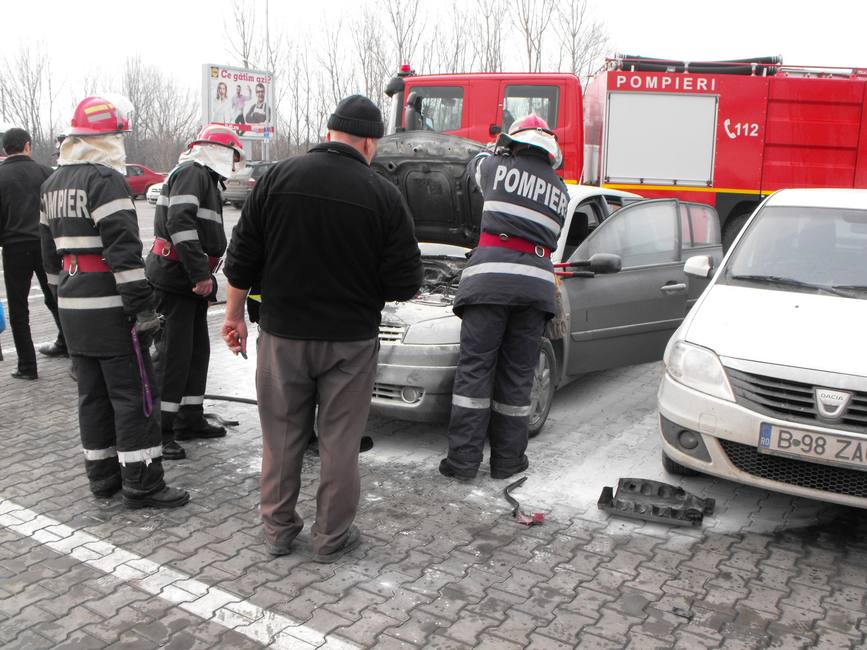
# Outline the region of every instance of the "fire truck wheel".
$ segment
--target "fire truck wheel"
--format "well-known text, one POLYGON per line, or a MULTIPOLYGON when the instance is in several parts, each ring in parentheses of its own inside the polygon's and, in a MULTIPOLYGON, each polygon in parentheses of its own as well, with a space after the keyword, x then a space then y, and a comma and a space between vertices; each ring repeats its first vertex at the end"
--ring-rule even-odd
POLYGON ((726 253, 745 224, 751 213, 743 213, 729 218, 722 234, 722 243, 723 251, 726 253))

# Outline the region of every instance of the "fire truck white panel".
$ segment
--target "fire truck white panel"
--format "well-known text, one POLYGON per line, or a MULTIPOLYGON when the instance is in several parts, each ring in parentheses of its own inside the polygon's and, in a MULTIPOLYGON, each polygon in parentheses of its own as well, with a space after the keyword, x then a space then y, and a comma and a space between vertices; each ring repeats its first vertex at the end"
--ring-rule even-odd
POLYGON ((608 100, 608 110, 604 156, 604 183, 680 184, 705 186, 712 183, 718 97, 711 95, 652 93, 610 92, 608 100))

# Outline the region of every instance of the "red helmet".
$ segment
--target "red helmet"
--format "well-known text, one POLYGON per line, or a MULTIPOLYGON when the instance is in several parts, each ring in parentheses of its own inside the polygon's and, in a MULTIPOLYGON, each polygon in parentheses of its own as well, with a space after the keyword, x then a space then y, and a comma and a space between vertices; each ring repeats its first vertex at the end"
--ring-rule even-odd
POLYGON ((115 103, 102 97, 91 96, 86 98, 79 103, 74 112, 71 122, 71 127, 66 135, 104 135, 129 131, 129 120, 124 111, 117 107, 115 103))
POLYGON ((244 159, 244 149, 240 140, 234 131, 228 127, 218 124, 208 124, 200 131, 194 140, 189 143, 189 147, 199 144, 215 144, 227 147, 233 149, 237 155, 238 159, 244 159))
POLYGON ((562 159, 562 154, 557 141, 557 136, 549 127, 546 121, 532 113, 514 121, 507 134, 501 134, 499 144, 504 145, 515 143, 527 144, 544 150, 548 155, 550 164, 556 168, 560 166, 562 159))

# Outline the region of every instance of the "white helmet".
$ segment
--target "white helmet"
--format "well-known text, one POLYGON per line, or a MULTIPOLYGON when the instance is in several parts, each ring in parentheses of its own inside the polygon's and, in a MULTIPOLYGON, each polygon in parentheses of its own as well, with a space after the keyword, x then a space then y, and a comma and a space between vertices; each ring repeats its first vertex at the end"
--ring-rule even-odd
POLYGON ((557 141, 557 136, 549 127, 546 121, 532 113, 516 120, 511 126, 508 133, 500 133, 497 144, 501 146, 507 146, 513 143, 518 143, 536 147, 546 152, 552 167, 558 168, 562 162, 562 154, 557 141))

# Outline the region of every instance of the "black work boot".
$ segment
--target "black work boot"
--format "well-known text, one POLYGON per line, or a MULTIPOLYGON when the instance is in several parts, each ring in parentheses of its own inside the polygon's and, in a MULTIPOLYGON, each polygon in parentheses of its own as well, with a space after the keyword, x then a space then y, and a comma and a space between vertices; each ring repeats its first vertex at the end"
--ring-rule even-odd
POLYGON ((476 471, 466 471, 462 472, 455 469, 451 464, 448 458, 443 458, 439 465, 439 472, 444 476, 457 479, 463 481, 468 481, 474 479, 477 473, 476 471))
POLYGON ((189 500, 189 495, 187 491, 166 486, 164 481, 162 463, 159 457, 148 463, 142 462, 132 462, 120 467, 123 479, 123 501, 125 506, 130 509, 149 508, 173 508, 185 505, 189 500))
POLYGON ((513 461, 509 463, 504 463, 500 461, 496 463, 492 459, 491 464, 491 478, 496 479, 505 479, 527 470, 529 466, 529 460, 525 454, 519 461, 513 461))
POLYGON ((130 496, 124 493, 123 498, 124 505, 128 508, 133 509, 138 509, 147 507, 154 508, 173 508, 180 507, 188 503, 190 498, 189 493, 185 490, 166 486, 160 490, 149 495, 130 496))
POLYGON ((186 458, 186 453, 183 447, 173 440, 162 443, 162 458, 166 460, 181 460, 186 458))
POLYGON ((191 426, 175 427, 174 433, 176 440, 206 439, 217 438, 226 436, 226 430, 224 427, 211 424, 203 418, 200 421, 191 426))
POLYGON ((38 352, 48 357, 67 357, 69 356, 66 344, 62 339, 59 338, 51 343, 41 345, 38 349, 38 352))
POLYGON ((122 486, 121 470, 117 456, 109 456, 111 457, 92 460, 85 459, 85 468, 88 479, 91 492, 94 496, 102 498, 108 498, 112 496, 120 490, 122 486))

